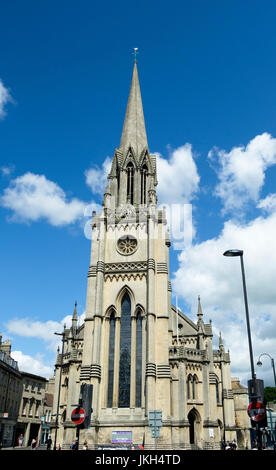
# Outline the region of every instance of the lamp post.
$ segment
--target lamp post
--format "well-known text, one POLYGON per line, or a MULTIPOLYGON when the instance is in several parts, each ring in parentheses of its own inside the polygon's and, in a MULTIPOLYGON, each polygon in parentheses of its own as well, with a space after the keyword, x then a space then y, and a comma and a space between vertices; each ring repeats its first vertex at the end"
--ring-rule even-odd
MULTIPOLYGON (((256 376, 254 368, 253 351, 252 345, 250 325, 248 305, 245 277, 243 258, 243 250, 235 249, 224 251, 223 255, 229 257, 240 257, 242 277, 244 298, 246 318, 248 338, 249 349, 251 368, 251 372, 252 380, 248 382, 249 387, 249 402, 256 402, 260 394, 260 389, 263 382, 256 379, 256 376)), ((262 449, 261 448, 261 439, 259 423, 256 423, 257 438, 258 450, 262 449)))
POLYGON ((269 357, 271 359, 271 363, 273 371, 274 376, 275 388, 276 386, 276 377, 275 370, 274 359, 267 353, 262 353, 259 357, 257 364, 258 366, 262 366, 262 362, 260 360, 261 357, 265 355, 269 357))
POLYGON ((253 352, 252 345, 251 335, 250 324, 249 315, 248 304, 245 277, 243 258, 243 250, 234 249, 232 250, 228 250, 223 253, 224 256, 231 257, 235 257, 239 256, 240 257, 241 267, 242 276, 243 288, 244 295, 245 309, 246 317, 247 329, 248 337, 249 349, 251 368, 251 372, 254 389, 255 394, 256 392, 255 384, 256 382, 256 376, 254 368, 253 352))
POLYGON ((64 324, 64 331, 61 333, 53 333, 56 335, 62 336, 62 349, 60 367, 60 374, 59 381, 58 394, 57 407, 55 425, 55 434, 54 445, 53 450, 56 450, 57 432, 58 424, 59 412, 60 396, 61 386, 62 370, 63 362, 64 348, 64 344, 65 332, 66 324, 64 324))

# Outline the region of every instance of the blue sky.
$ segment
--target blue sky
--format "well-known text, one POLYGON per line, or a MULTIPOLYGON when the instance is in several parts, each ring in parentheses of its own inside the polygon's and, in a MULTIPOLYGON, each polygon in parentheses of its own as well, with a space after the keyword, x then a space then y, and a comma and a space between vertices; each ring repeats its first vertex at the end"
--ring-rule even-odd
MULTIPOLYGON (((175 201, 193 203, 194 241, 190 251, 171 250, 171 270, 174 292, 183 311, 195 318, 197 295, 201 294, 205 322, 213 319, 215 342, 220 329, 231 354, 233 375, 240 375, 245 382, 250 373, 239 267, 236 262, 221 257, 221 250, 235 247, 228 244, 235 243, 245 250, 249 300, 252 318, 254 356, 267 352, 275 357, 276 297, 273 289, 276 274, 274 230, 275 224, 276 101, 275 26, 276 6, 274 1, 171 1, 126 2, 50 1, 7 2, 1 6, 0 31, 1 56, 0 67, 0 137, 1 291, 0 329, 4 339, 10 339, 23 368, 47 375, 53 364, 56 344, 49 336, 53 329, 61 327, 63 319, 72 313, 77 298, 79 315, 85 311, 86 279, 89 263, 90 241, 84 236, 83 225, 88 219, 80 216, 86 204, 93 202, 100 204, 102 199, 96 180, 87 185, 87 170, 96 169, 97 182, 102 182, 103 164, 119 145, 133 66, 132 47, 139 47, 138 68, 150 152, 159 154, 160 202, 166 203, 166 164, 177 178, 175 201), (37 200, 23 199, 33 186, 38 190, 37 200)), ((269 362, 264 361, 264 367, 256 372, 270 385, 273 381, 269 362)))

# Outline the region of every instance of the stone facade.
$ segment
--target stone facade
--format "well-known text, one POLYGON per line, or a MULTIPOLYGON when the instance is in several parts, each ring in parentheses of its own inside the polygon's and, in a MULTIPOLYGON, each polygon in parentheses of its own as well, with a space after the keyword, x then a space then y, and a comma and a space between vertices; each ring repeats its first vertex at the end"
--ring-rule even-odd
POLYGON ((18 368, 18 363, 11 358, 11 344, 9 340, 2 342, 2 337, 0 334, 0 447, 11 447, 15 443, 16 437, 16 428, 22 391, 22 378, 18 368))
POLYGON ((43 422, 42 417, 44 416, 45 398, 45 392, 47 383, 47 379, 27 372, 21 372, 23 380, 23 388, 18 419, 17 428, 17 434, 23 434, 24 439, 23 444, 24 448, 30 446, 32 439, 35 438, 40 442, 42 428, 43 422))
POLYGON ((102 212, 92 216, 92 242, 87 284, 86 318, 83 326, 77 327, 76 304, 72 319, 72 326, 64 331, 64 355, 58 353, 55 374, 54 413, 57 407, 60 386, 60 420, 57 440, 65 449, 76 436, 76 428, 71 419, 71 413, 79 401, 81 383, 93 385, 92 413, 89 427, 80 430, 80 442, 87 438, 90 448, 112 443, 112 432, 127 431, 132 432, 132 442, 149 448, 155 445, 149 425, 149 410, 161 410, 163 424, 158 441, 158 448, 220 448, 222 440, 237 439, 237 419, 244 426, 244 420, 240 418, 240 407, 236 410, 231 380, 229 352, 225 352, 221 337, 218 351, 213 349, 212 322, 205 323, 199 298, 196 324, 172 304, 169 261, 170 238, 167 226, 165 209, 158 209, 156 192, 157 180, 156 156, 149 153, 137 69, 135 62, 127 109, 120 146, 115 152, 104 196, 102 212))

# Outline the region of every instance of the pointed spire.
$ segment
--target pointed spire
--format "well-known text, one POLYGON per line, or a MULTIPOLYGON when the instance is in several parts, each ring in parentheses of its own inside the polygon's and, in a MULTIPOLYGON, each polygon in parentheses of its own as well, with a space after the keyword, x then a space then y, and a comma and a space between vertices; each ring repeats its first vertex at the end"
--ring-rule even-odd
POLYGON ((77 301, 75 301, 75 306, 72 318, 72 332, 73 336, 75 336, 77 331, 77 320, 78 322, 77 313, 77 301))
POLYGON ((75 301, 75 306, 73 314, 73 317, 72 317, 75 321, 77 318, 77 301, 75 301))
POLYGON ((222 338, 221 331, 219 334, 219 349, 222 353, 224 350, 224 346, 222 338))
POLYGON ((202 319, 203 316, 202 309, 200 301, 200 295, 198 295, 198 312, 197 314, 198 318, 202 319))
POLYGON ((127 107, 120 145, 120 150, 122 150, 125 154, 130 146, 131 146, 136 154, 138 160, 143 149, 148 148, 147 138, 145 126, 142 102, 137 67, 136 61, 135 59, 131 85, 127 107))

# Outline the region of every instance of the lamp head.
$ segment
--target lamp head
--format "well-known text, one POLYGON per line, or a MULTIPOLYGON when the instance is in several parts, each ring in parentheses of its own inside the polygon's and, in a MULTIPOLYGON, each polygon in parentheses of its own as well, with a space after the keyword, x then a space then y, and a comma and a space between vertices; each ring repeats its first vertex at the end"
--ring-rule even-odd
POLYGON ((231 249, 233 250, 228 250, 223 253, 224 256, 232 257, 241 256, 243 255, 243 250, 235 249, 231 249))
POLYGON ((258 366, 262 366, 262 362, 259 360, 257 363, 258 366))

